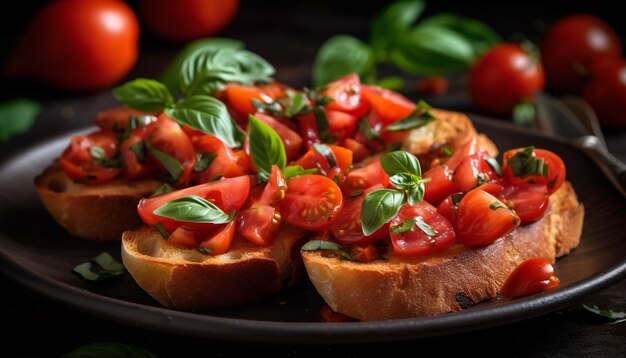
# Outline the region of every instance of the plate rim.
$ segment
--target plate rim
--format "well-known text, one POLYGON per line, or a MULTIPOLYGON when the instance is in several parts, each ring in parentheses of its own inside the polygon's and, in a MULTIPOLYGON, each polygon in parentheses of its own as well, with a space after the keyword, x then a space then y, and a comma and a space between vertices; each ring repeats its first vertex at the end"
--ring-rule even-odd
MULTIPOLYGON (((9 279, 39 293, 83 312, 108 320, 128 325, 167 333, 235 341, 274 343, 299 343, 316 344, 378 342, 446 335, 498 326, 532 318, 561 308, 592 293, 611 286, 626 277, 626 258, 598 273, 565 287, 512 301, 504 305, 485 307, 434 316, 393 320, 331 324, 320 322, 291 322, 222 317, 212 315, 181 311, 122 300, 99 294, 59 281, 25 268, 17 262, 0 245, 0 272, 9 279), (151 314, 136 314, 147 312, 151 314)), ((527 131, 508 123, 499 122, 478 115, 468 114, 472 120, 480 125, 502 128, 554 141, 579 151, 576 147, 564 140, 535 131, 527 131)), ((16 154, 30 151, 76 132, 84 131, 86 127, 43 139, 32 144, 1 156, 0 167, 5 166, 16 154)), ((15 240, 2 232, 0 239, 15 240)))

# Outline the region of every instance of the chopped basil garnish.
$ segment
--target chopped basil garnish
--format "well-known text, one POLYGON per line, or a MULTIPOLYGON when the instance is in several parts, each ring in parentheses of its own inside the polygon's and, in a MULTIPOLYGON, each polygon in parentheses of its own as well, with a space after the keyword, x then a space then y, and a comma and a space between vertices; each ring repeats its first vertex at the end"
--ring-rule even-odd
POLYGON ((217 156, 217 154, 212 152, 197 152, 196 155, 196 161, 194 165, 193 170, 195 172, 201 172, 207 169, 208 167, 211 163, 217 156))
POLYGON ((152 226, 153 228, 159 232, 163 239, 167 240, 168 238, 168 234, 163 225, 159 222, 158 222, 152 226))
POLYGON ((106 167, 114 168, 116 167, 120 167, 122 163, 121 159, 122 158, 118 156, 113 158, 105 158, 105 151, 102 147, 96 146, 91 146, 89 149, 92 159, 96 162, 106 167))
POLYGON ((334 242, 322 240, 311 240, 305 244, 301 247, 301 251, 312 251, 325 250, 338 252, 342 258, 346 259, 350 261, 358 261, 353 258, 350 254, 345 247, 334 242))
POLYGON ((410 115, 391 124, 384 129, 390 131, 401 131, 413 129, 421 127, 431 122, 437 118, 431 113, 431 106, 422 100, 420 100, 417 105, 414 111, 410 115))
POLYGON ((424 232, 427 236, 432 237, 436 236, 437 235, 437 231, 435 230, 427 223, 420 217, 416 217, 416 224, 419 229, 424 232))
POLYGON ((414 230, 417 219, 418 218, 411 218, 407 220, 398 225, 390 226, 390 231, 394 234, 403 234, 414 230))
POLYGON ((490 167, 500 176, 502 175, 502 170, 500 165, 496 159, 492 157, 486 155, 485 160, 490 167))
POLYGON ((152 154, 161 164, 166 170, 174 181, 178 180, 184 169, 183 166, 178 159, 170 155, 155 148, 147 142, 144 143, 146 147, 152 154))
POLYGON ((454 151, 449 147, 447 146, 443 146, 441 150, 442 155, 446 157, 452 157, 454 155, 454 151))
POLYGON ((507 163, 516 177, 525 178, 534 175, 549 177, 549 167, 543 158, 537 158, 534 153, 534 146, 530 146, 517 153, 507 160, 507 163))
POLYGON ((334 153, 327 145, 323 144, 313 144, 313 147, 315 151, 323 157, 327 164, 329 169, 331 169, 337 166, 337 160, 334 153))
POLYGON ((201 197, 194 195, 189 195, 171 201, 166 203, 155 210, 153 214, 178 221, 186 222, 201 223, 222 224, 231 222, 234 218, 235 210, 228 215, 213 203, 201 197))
POLYGON ((146 143, 143 141, 138 141, 129 146, 129 150, 136 156, 137 160, 141 163, 145 162, 146 154, 146 143))
POLYGON ((333 143, 336 138, 331 133, 330 135, 329 129, 328 118, 326 117, 326 113, 323 106, 318 105, 312 108, 312 112, 316 121, 318 131, 321 140, 325 143, 333 143))
POLYGON ((377 131, 373 129, 370 125, 367 120, 366 116, 359 121, 358 126, 363 135, 366 140, 372 140, 379 139, 380 137, 380 132, 377 131))
POLYGON ((86 280, 91 281, 99 281, 122 275, 126 271, 123 265, 115 260, 108 252, 103 252, 92 260, 101 269, 98 269, 90 262, 86 262, 75 267, 72 270, 78 274, 86 280), (91 269, 97 269, 95 272, 91 269))
POLYGON ((204 255, 209 255, 212 251, 211 249, 203 247, 197 247, 196 250, 197 251, 204 255))
POLYGON ((624 312, 614 311, 610 309, 600 309, 597 305, 591 306, 587 306, 586 304, 582 304, 583 307, 590 312, 605 317, 615 320, 613 323, 614 324, 626 321, 626 313, 624 312))
POLYGON ((301 175, 314 174, 319 170, 315 168, 309 169, 303 169, 303 167, 298 165, 292 165, 284 168, 283 171, 285 178, 286 179, 290 179, 289 178, 301 175))
POLYGON ((501 202, 500 201, 497 201, 493 202, 489 205, 489 209, 492 210, 496 210, 500 208, 507 208, 508 210, 508 207, 501 202))

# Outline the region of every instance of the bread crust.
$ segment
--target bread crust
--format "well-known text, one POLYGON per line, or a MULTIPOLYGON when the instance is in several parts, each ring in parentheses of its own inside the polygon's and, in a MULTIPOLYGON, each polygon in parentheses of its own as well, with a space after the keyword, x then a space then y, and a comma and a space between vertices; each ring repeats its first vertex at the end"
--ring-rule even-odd
POLYGON ((161 183, 154 180, 128 181, 120 178, 103 184, 90 186, 72 181, 61 168, 56 161, 35 179, 35 188, 43 204, 57 222, 73 235, 86 239, 104 241, 120 240, 122 233, 127 230, 139 227, 142 223, 136 209, 137 204, 141 198, 151 195, 161 183))
POLYGON ((485 247, 472 249, 457 245, 441 253, 408 259, 395 257, 390 253, 387 261, 378 260, 370 263, 356 263, 342 260, 326 252, 302 252, 303 258, 310 280, 333 310, 361 320, 382 320, 434 315, 460 310, 487 299, 495 297, 507 277, 520 262, 532 257, 543 257, 553 262, 555 258, 567 254, 578 245, 582 229, 584 210, 569 182, 565 182, 550 198, 549 211, 537 222, 519 227, 508 235, 485 247))
POLYGON ((263 247, 257 246, 238 236, 234 238, 232 247, 227 253, 215 256, 205 255, 193 249, 183 249, 174 247, 166 242, 155 230, 145 226, 137 230, 125 232, 122 237, 122 258, 125 266, 141 288, 166 307, 183 310, 195 310, 214 309, 241 305, 255 301, 268 296, 296 282, 303 277, 304 269, 300 258, 299 249, 308 236, 307 232, 289 225, 283 225, 271 246, 263 247))

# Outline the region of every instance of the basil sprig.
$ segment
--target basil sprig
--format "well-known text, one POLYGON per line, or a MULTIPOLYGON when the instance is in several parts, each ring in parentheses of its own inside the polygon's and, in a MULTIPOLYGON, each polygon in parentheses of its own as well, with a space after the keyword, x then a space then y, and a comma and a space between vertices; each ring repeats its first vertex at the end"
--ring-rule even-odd
POLYGON ((390 182, 396 189, 381 189, 372 191, 365 196, 362 206, 360 216, 363 232, 367 237, 380 228, 386 223, 396 216, 402 205, 406 203, 413 206, 423 199, 424 193, 424 183, 426 182, 421 176, 421 170, 419 162, 415 156, 409 153, 402 151, 396 151, 385 154, 380 160, 381 165, 390 178, 390 182))
POLYGON ((78 274, 87 281, 99 281, 119 276, 125 273, 125 267, 114 259, 108 252, 103 252, 92 260, 100 269, 94 272, 93 270, 94 266, 91 262, 85 262, 73 268, 73 271, 78 274))
POLYGON ((364 83, 373 83, 395 89, 401 88, 404 84, 396 79, 385 78, 377 80, 375 77, 377 64, 391 64, 408 73, 420 75, 446 74, 465 69, 481 54, 500 41, 500 37, 487 25, 474 19, 447 13, 437 14, 417 22, 425 7, 425 1, 395 1, 376 15, 371 23, 369 41, 366 43, 349 35, 336 35, 323 44, 319 50, 313 68, 313 82, 317 84, 327 83, 342 76, 352 73, 358 73, 364 83))
POLYGON ((214 204, 204 198, 194 195, 189 195, 171 201, 166 203, 154 210, 154 214, 160 216, 178 221, 187 222, 200 223, 223 224, 231 222, 234 218, 235 210, 229 214, 227 214, 214 204))
POLYGON ((158 81, 150 79, 139 78, 134 80, 127 82, 122 85, 117 87, 112 90, 113 95, 121 102, 127 106, 134 109, 145 112, 159 112, 166 108, 174 106, 174 99, 167 87, 158 81))

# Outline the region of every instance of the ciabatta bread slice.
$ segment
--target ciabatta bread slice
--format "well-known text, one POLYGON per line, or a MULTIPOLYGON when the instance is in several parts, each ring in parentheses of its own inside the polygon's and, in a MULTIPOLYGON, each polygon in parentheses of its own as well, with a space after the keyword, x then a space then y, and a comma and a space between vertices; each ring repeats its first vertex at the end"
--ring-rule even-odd
POLYGON ((74 235, 82 238, 94 240, 119 240, 124 231, 141 226, 142 222, 138 215, 136 207, 140 199, 151 195, 161 183, 155 180, 128 181, 123 179, 116 179, 100 185, 86 185, 72 181, 61 168, 56 161, 35 179, 35 188, 41 200, 54 219, 69 232, 74 235))
POLYGON ((578 245, 582 228, 584 209, 568 181, 550 197, 550 206, 544 217, 536 222, 519 227, 508 235, 483 248, 469 248, 459 245, 437 254, 408 259, 396 257, 391 253, 387 256, 387 261, 379 260, 368 263, 358 263, 342 260, 335 255, 325 251, 302 252, 304 263, 310 280, 333 310, 361 320, 382 320, 435 315, 463 309, 473 304, 496 296, 503 283, 516 266, 526 259, 533 257, 542 257, 552 261, 557 257, 567 254, 578 245))
POLYGON ((168 244, 157 231, 146 226, 134 231, 124 232, 122 239, 122 258, 125 266, 141 288, 166 307, 184 310, 195 310, 212 309, 242 305, 261 299, 300 280, 304 272, 299 250, 309 234, 305 231, 285 224, 269 247, 257 246, 240 237, 234 237, 232 246, 227 253, 215 256, 205 255, 194 249, 181 249, 168 244))

